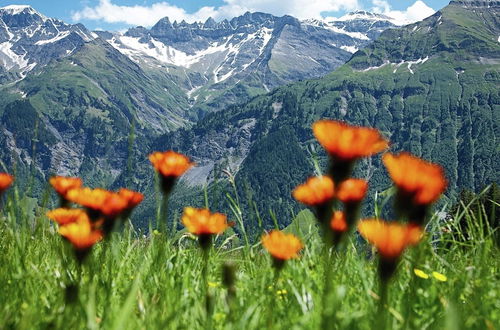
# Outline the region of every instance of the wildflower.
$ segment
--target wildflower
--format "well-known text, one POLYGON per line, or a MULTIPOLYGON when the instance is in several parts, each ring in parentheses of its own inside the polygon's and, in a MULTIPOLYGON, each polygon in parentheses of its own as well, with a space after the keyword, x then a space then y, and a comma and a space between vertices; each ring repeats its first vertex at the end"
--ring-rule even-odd
POLYGON ((190 233, 198 236, 199 242, 203 249, 207 249, 211 243, 211 236, 214 234, 221 234, 230 226, 227 221, 227 217, 220 213, 212 213, 207 209, 198 209, 191 207, 185 207, 181 221, 190 233))
POLYGON ((149 155, 149 159, 156 171, 160 173, 162 182, 162 189, 166 195, 171 191, 178 177, 179 177, 183 174, 194 165, 187 156, 173 151, 167 151, 165 152, 155 152, 149 155))
POLYGON ((54 210, 47 212, 47 217, 57 223, 61 226, 67 225, 67 224, 76 222, 82 217, 88 217, 85 211, 81 209, 58 208, 54 210))
POLYGON ((275 268, 279 269, 283 266, 285 261, 294 258, 298 258, 298 253, 303 247, 302 243, 295 235, 291 234, 287 234, 281 231, 274 230, 269 233, 263 235, 261 240, 263 245, 268 251, 271 255, 275 264, 275 268))
POLYGON ((55 176, 49 179, 49 181, 51 185, 57 193, 62 199, 66 199, 66 195, 70 190, 74 189, 81 188, 83 184, 83 181, 79 178, 73 177, 55 176))
POLYGON ((316 206, 323 205, 329 202, 334 196, 334 184, 331 178, 327 176, 310 177, 306 183, 298 186, 294 189, 293 193, 293 197, 300 202, 310 206, 316 206))
POLYGON ((409 246, 418 244, 423 234, 422 230, 419 226, 412 224, 403 224, 395 222, 388 222, 377 219, 368 219, 358 223, 358 231, 368 242, 375 246, 380 254, 381 258, 379 266, 380 275, 383 280, 389 279, 395 271, 398 259, 405 249, 409 246))
POLYGON ((414 274, 418 277, 422 278, 423 279, 428 279, 429 277, 430 276, 423 271, 419 269, 415 268, 414 270, 414 274))
POLYGON ((349 228, 357 222, 359 214, 361 203, 365 196, 368 188, 368 184, 367 181, 360 179, 347 179, 340 184, 337 189, 336 196, 340 201, 344 203, 344 208, 346 220, 349 228))
POLYGON ((348 226, 346 220, 344 212, 340 211, 336 211, 331 219, 330 226, 332 230, 333 231, 337 233, 343 233, 347 231, 348 230, 348 226))
POLYGON ((293 197, 300 202, 307 205, 315 207, 316 215, 318 219, 321 223, 325 223, 331 216, 332 201, 334 197, 334 184, 332 179, 327 176, 310 177, 305 183, 296 187, 292 193, 293 197))
POLYGON ((118 193, 127 203, 127 209, 131 209, 130 210, 134 208, 143 201, 144 195, 138 192, 133 191, 125 188, 121 188, 118 192, 118 193))
POLYGON ((368 184, 365 180, 359 179, 349 179, 344 181, 340 184, 336 193, 336 197, 341 201, 346 204, 351 203, 357 203, 361 202, 364 198, 366 194, 368 188, 368 184))
POLYGON ((4 191, 10 187, 14 179, 10 174, 4 173, 0 173, 0 193, 1 195, 4 191))
POLYGON ((447 277, 445 275, 434 271, 433 273, 432 271, 432 276, 437 280, 442 282, 446 282, 447 281, 447 277))
POLYGON ((102 215, 109 219, 114 219, 125 210, 127 209, 129 202, 119 194, 106 190, 98 188, 97 189, 85 188, 71 189, 67 194, 68 200, 83 206, 91 211, 91 218, 94 220, 102 215))
POLYGON ((362 157, 367 157, 382 151, 388 147, 388 141, 381 136, 378 130, 372 128, 353 126, 340 121, 328 120, 321 120, 313 123, 313 132, 317 140, 326 150, 329 154, 332 160, 331 174, 335 182, 339 183, 349 177, 351 171, 355 160, 362 157))
POLYGON ((101 240, 103 236, 101 231, 93 229, 91 223, 89 219, 85 217, 80 217, 77 221, 60 227, 59 230, 60 235, 67 239, 72 245, 75 251, 78 260, 81 262, 88 253, 94 244, 101 240))
POLYGON ((396 206, 399 212, 403 215, 407 215, 409 220, 422 224, 429 205, 436 201, 445 190, 447 185, 443 168, 439 165, 428 162, 405 152, 398 155, 386 154, 383 157, 383 161, 391 177, 398 189, 398 194, 396 200, 396 206))

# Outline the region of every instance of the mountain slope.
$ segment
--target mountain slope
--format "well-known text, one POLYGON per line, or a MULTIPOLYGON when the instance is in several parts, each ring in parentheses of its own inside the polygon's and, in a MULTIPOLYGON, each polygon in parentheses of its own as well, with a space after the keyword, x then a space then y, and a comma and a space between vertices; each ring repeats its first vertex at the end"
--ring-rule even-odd
MULTIPOLYGON (((122 171, 126 171, 128 158, 140 148, 146 148, 155 136, 188 124, 185 114, 188 103, 184 93, 172 82, 174 78, 165 73, 144 70, 101 39, 96 39, 85 44, 71 55, 51 62, 43 67, 35 69, 22 80, 0 87, 0 114, 2 118, 0 128, 1 159, 11 169, 15 163, 17 169, 24 173, 32 172, 41 184, 53 173, 82 176, 89 184, 109 185, 122 171), (22 124, 23 116, 15 111, 26 114, 29 125, 22 124), (135 143, 130 145, 131 133, 135 135, 135 143)), ((20 183, 27 184, 27 176, 20 176, 20 183)))
MULTIPOLYGON (((498 21, 500 6, 498 1, 453 1, 446 7, 424 21, 396 30, 385 31, 373 44, 357 52, 347 64, 324 78, 302 82, 279 88, 268 95, 257 97, 247 103, 207 117, 189 130, 181 130, 160 138, 155 145, 159 149, 174 148, 190 154, 200 166, 185 177, 192 186, 221 175, 218 169, 229 167, 236 175, 241 195, 246 196, 248 191, 254 192, 251 198, 264 214, 269 208, 278 212, 281 223, 287 223, 291 210, 297 210, 301 207, 291 199, 290 188, 301 182, 314 170, 306 155, 313 149, 321 150, 312 137, 311 123, 321 118, 336 118, 356 124, 378 127, 392 142, 391 151, 406 150, 444 165, 450 185, 447 194, 452 199, 458 190, 466 187, 476 190, 498 179, 500 172, 500 152, 498 148, 500 135, 500 45, 497 39, 500 34, 498 21), (290 150, 302 150, 293 153, 293 162, 282 156, 290 150)), ((382 190, 391 185, 378 157, 360 163, 357 172, 358 176, 370 178, 372 190, 382 190)), ((325 165, 326 161, 324 153, 320 152, 321 163, 325 165)), ((246 210, 253 211, 253 206, 246 206, 246 210)))
POLYGON ((90 32, 82 24, 70 25, 55 19, 48 18, 28 6, 13 5, 0 8, 0 84, 24 78, 32 69, 48 64, 52 60, 65 57, 82 48, 88 42, 95 39, 96 35, 90 32))
POLYGON ((267 91, 290 82, 324 75, 347 61, 354 51, 372 41, 385 29, 395 27, 386 16, 364 13, 354 13, 336 21, 326 22, 314 20, 301 21, 289 16, 277 17, 262 13, 247 13, 230 21, 215 22, 212 18, 206 21, 189 24, 185 22, 173 23, 167 18, 161 20, 149 30, 141 27, 131 29, 124 34, 98 33, 112 45, 136 62, 160 70, 176 71, 187 80, 185 87, 186 92, 193 102, 194 111, 208 111, 219 110, 228 105, 267 91))

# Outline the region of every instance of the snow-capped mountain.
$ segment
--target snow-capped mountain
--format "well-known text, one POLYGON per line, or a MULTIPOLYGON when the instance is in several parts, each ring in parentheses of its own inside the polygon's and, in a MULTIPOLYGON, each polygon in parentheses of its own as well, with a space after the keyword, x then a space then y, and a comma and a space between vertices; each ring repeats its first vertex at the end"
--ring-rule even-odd
POLYGON ((0 8, 0 82, 4 82, 24 78, 26 74, 38 65, 44 65, 54 59, 67 56, 97 36, 90 32, 82 24, 70 25, 58 20, 46 17, 29 6, 11 5, 0 8))
POLYGON ((100 36, 136 63, 169 70, 179 69, 185 73, 197 74, 199 78, 187 84, 186 91, 194 102, 211 103, 216 107, 221 107, 221 100, 216 97, 224 91, 224 100, 235 102, 241 95, 241 88, 266 91, 292 81, 322 76, 347 61, 356 50, 366 45, 378 36, 385 29, 395 27, 386 16, 357 12, 344 17, 336 21, 300 20, 289 16, 278 17, 262 13, 247 13, 239 17, 219 22, 210 19, 206 21, 189 24, 185 22, 171 22, 166 16, 150 29, 138 27, 129 30, 123 34, 118 33, 98 32, 100 36), (237 90, 228 95, 225 91, 235 88, 237 90))
POLYGON ((348 39, 340 40, 334 45, 355 54, 358 49, 365 47, 367 43, 376 39, 385 29, 398 27, 399 23, 391 17, 381 14, 373 13, 365 11, 356 11, 347 14, 339 18, 328 18, 323 20, 313 19, 303 21, 308 25, 319 27, 339 34, 343 34, 352 38, 348 39))

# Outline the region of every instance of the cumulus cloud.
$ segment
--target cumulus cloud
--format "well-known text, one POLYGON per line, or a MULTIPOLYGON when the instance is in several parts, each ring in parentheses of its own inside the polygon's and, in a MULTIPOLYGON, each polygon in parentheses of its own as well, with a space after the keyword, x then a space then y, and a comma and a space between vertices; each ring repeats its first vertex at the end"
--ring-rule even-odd
POLYGON ((435 10, 425 4, 423 1, 419 0, 409 7, 404 11, 393 10, 390 5, 386 0, 372 0, 373 7, 371 10, 377 13, 382 13, 395 19, 399 24, 403 25, 412 23, 418 21, 422 20, 434 14, 435 10))
POLYGON ((94 7, 87 6, 81 10, 73 13, 71 18, 75 21, 90 20, 103 21, 107 23, 123 23, 131 25, 140 25, 148 27, 152 26, 160 19, 167 16, 172 20, 192 22, 195 21, 203 21, 210 17, 219 20, 226 18, 230 18, 241 15, 248 11, 253 12, 259 11, 273 14, 279 16, 287 14, 300 18, 320 18, 322 13, 327 12, 333 12, 341 10, 351 10, 359 8, 358 0, 288 0, 284 1, 278 0, 224 0, 224 5, 217 7, 206 6, 193 13, 188 13, 184 9, 166 2, 158 2, 148 6, 122 6, 114 4, 111 0, 100 0, 98 5, 94 7))

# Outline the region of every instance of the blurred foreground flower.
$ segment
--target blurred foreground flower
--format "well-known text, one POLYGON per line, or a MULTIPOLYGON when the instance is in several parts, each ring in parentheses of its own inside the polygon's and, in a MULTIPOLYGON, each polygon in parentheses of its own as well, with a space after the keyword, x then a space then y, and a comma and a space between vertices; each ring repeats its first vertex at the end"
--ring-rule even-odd
POLYGON ((190 233, 197 235, 200 245, 204 250, 209 248, 211 245, 211 239, 213 234, 222 234, 231 225, 227 222, 227 218, 224 214, 218 213, 211 213, 209 209, 198 209, 191 207, 185 207, 181 221, 190 233))
POLYGON ((377 249, 380 255, 379 271, 382 281, 387 281, 393 274, 396 268, 400 256, 407 247, 418 244, 423 234, 423 231, 420 226, 412 224, 403 224, 395 222, 388 222, 377 219, 369 219, 361 221, 358 225, 359 233, 371 244, 377 249))
POLYGON ((92 224, 88 217, 82 216, 76 221, 60 227, 59 230, 60 235, 67 239, 72 245, 74 249, 77 259, 81 262, 86 257, 88 253, 95 243, 99 241, 103 238, 102 231, 93 229, 92 224))
POLYGON ((89 214, 93 221, 102 216, 109 218, 115 218, 128 207, 128 202, 118 194, 104 189, 99 188, 93 189, 86 187, 85 188, 73 189, 68 192, 67 195, 68 200, 89 209, 89 214))
POLYGON ((75 177, 53 176, 55 177, 50 178, 49 182, 53 188, 59 196, 61 201, 61 207, 65 207, 68 203, 67 196, 68 191, 82 187, 83 183, 82 179, 75 177))
POLYGON ((408 217, 409 221, 419 224, 424 224, 426 214, 429 205, 435 202, 445 190, 447 185, 443 168, 439 165, 428 162, 405 152, 398 155, 394 155, 389 153, 383 156, 383 161, 391 177, 398 189, 398 193, 396 199, 396 208, 401 215, 408 217))
POLYGON ((360 207, 368 189, 368 183, 366 180, 358 179, 347 179, 340 184, 336 192, 336 197, 344 204, 344 208, 345 218, 349 229, 354 226, 358 219, 360 207))
POLYGON ((335 211, 331 219, 330 224, 331 230, 335 233, 341 234, 347 231, 348 230, 348 226, 346 220, 344 212, 340 211, 335 211))
POLYGON ((1 194, 10 187, 14 180, 13 176, 7 173, 0 173, 0 194, 1 194))
POLYGON ((302 251, 303 245, 299 239, 295 235, 291 234, 287 234, 281 231, 276 230, 272 230, 271 232, 262 236, 262 243, 265 248, 271 255, 273 259, 275 267, 278 269, 282 268, 285 262, 290 259, 298 258, 301 249, 302 251))
POLYGON ((388 141, 382 137, 378 130, 372 128, 353 126, 340 121, 328 120, 321 120, 313 123, 313 132, 317 140, 325 149, 331 157, 331 163, 330 174, 337 184, 349 177, 353 167, 354 163, 358 158, 371 156, 388 148, 388 141))
POLYGON ((55 222, 61 226, 63 226, 71 223, 76 222, 82 217, 88 218, 87 214, 83 209, 79 209, 58 208, 47 212, 47 217, 55 222))
POLYGON ((165 194, 169 194, 172 189, 174 185, 176 180, 194 165, 187 156, 173 151, 167 151, 163 152, 155 152, 149 155, 149 159, 155 169, 161 176, 161 185, 162 189, 165 194))
POLYGON ((125 219, 129 217, 132 210, 142 202, 145 196, 141 193, 130 190, 125 188, 121 188, 118 192, 118 195, 122 197, 126 202, 126 207, 122 216, 125 219))
POLYGON ((327 222, 331 215, 332 201, 334 197, 334 184, 332 179, 327 176, 310 177, 305 183, 298 186, 292 192, 293 197, 298 201, 306 205, 314 207, 318 220, 322 223, 327 222))
POLYGON ((103 219, 102 228, 105 234, 108 234, 115 227, 116 219, 120 217, 125 218, 129 216, 135 206, 136 207, 142 200, 144 195, 127 189, 122 188, 118 193, 99 188, 93 189, 85 187, 85 188, 72 189, 67 194, 68 200, 86 208, 88 212, 87 213, 93 222, 99 222, 103 219))

